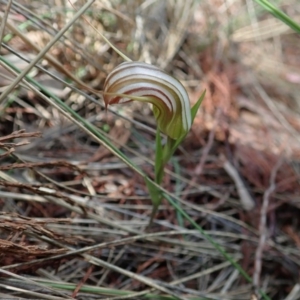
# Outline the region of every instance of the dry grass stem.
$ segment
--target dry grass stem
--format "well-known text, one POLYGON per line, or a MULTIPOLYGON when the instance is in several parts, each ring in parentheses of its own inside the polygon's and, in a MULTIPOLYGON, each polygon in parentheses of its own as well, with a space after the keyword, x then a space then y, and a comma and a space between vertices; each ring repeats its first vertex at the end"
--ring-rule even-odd
POLYGON ((262 256, 266 242, 268 234, 267 225, 267 215, 270 198, 272 194, 276 188, 276 176, 279 169, 282 165, 283 161, 282 160, 278 160, 271 173, 270 180, 270 186, 265 192, 263 196, 263 200, 261 209, 260 214, 260 218, 259 229, 260 237, 258 245, 255 254, 255 271, 253 277, 253 284, 258 288, 260 284, 260 278, 262 266, 262 256))

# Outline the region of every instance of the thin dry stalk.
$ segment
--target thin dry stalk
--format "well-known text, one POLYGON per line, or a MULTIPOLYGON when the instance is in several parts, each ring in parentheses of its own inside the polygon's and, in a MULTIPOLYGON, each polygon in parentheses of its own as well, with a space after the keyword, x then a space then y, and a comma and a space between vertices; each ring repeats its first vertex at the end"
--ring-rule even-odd
POLYGON ((234 167, 229 161, 225 159, 223 166, 228 175, 231 177, 235 184, 239 197, 241 204, 244 209, 248 211, 253 209, 255 205, 255 203, 249 192, 246 187, 238 172, 234 167))
POLYGON ((267 190, 264 192, 262 205, 260 214, 260 218, 259 229, 260 237, 258 245, 255 254, 255 261, 253 279, 253 283, 256 288, 258 288, 260 284, 260 277, 262 268, 262 264, 263 252, 266 242, 268 233, 267 228, 267 215, 269 203, 270 198, 276 188, 276 176, 279 169, 283 162, 281 158, 276 164, 272 170, 270 178, 270 184, 267 190))
POLYGON ((0 30, 0 50, 1 52, 1 47, 4 34, 5 28, 7 21, 10 9, 12 4, 12 0, 9 0, 6 7, 3 18, 2 19, 0 30))

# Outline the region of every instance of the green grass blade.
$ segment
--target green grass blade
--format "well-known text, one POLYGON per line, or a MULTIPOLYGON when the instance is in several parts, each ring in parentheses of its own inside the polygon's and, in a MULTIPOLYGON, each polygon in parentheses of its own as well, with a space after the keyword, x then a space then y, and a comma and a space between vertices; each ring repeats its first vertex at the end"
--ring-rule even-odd
POLYGON ((197 113, 202 102, 205 96, 206 92, 206 89, 201 95, 197 101, 191 109, 192 123, 193 123, 197 113))
POLYGON ((298 33, 300 34, 300 24, 297 23, 287 15, 281 10, 268 1, 266 0, 255 0, 258 4, 262 6, 263 8, 269 12, 275 17, 279 19, 286 24, 292 29, 298 33))
POLYGON ((155 185, 153 183, 149 178, 145 176, 144 179, 148 189, 152 202, 153 207, 152 210, 150 218, 149 226, 151 225, 154 217, 162 201, 162 194, 160 189, 155 185))

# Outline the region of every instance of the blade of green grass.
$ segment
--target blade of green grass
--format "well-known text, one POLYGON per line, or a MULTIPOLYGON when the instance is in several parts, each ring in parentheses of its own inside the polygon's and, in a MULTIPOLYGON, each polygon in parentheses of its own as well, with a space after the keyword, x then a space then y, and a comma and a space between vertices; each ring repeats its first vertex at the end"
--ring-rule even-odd
POLYGON ((258 4, 262 6, 263 8, 269 12, 275 17, 279 19, 286 24, 292 29, 298 33, 300 34, 300 24, 297 23, 281 10, 279 9, 267 0, 255 0, 258 4))

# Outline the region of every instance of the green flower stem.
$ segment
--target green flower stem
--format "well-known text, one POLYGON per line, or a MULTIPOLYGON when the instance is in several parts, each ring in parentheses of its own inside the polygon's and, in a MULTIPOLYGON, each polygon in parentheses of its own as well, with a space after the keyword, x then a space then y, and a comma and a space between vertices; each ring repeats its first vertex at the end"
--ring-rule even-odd
POLYGON ((167 140, 164 148, 163 155, 163 160, 165 164, 168 162, 174 153, 177 147, 176 146, 176 140, 171 139, 170 137, 167 137, 167 140))
MULTIPOLYGON (((168 137, 167 140, 167 141, 163 148, 162 153, 160 151, 156 151, 156 160, 158 161, 157 165, 157 169, 155 171, 155 182, 159 184, 161 184, 163 178, 165 166, 172 156, 175 150, 174 148, 173 150, 174 140, 168 137)), ((157 145, 157 148, 161 146, 157 145)))
MULTIPOLYGON (((159 129, 157 129, 156 134, 156 141, 155 164, 155 177, 154 181, 157 185, 161 185, 163 179, 165 166, 170 159, 173 155, 176 150, 185 138, 187 134, 182 136, 176 140, 173 139, 168 136, 166 142, 164 146, 162 144, 161 137, 161 133, 159 129)), ((149 179, 150 178, 145 177, 145 181, 150 194, 153 206, 152 212, 150 218, 149 227, 152 223, 155 215, 163 199, 163 195, 157 188, 149 179)), ((203 100, 205 95, 205 91, 204 91, 194 106, 190 110, 192 122, 193 123, 197 112, 203 100)))

